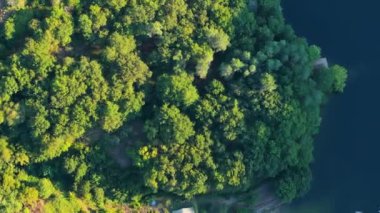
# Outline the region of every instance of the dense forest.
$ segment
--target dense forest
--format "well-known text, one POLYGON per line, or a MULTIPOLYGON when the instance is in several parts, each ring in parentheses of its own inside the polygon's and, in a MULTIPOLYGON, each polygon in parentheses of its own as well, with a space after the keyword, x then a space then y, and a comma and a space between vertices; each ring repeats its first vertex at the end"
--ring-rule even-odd
POLYGON ((348 73, 342 66, 334 65, 327 69, 314 69, 314 62, 321 57, 319 48, 308 44, 305 39, 299 38, 283 18, 279 0, 6 0, 0 2, 0 211, 7 213, 20 212, 122 212, 145 207, 154 199, 174 198, 180 200, 189 200, 200 195, 215 194, 236 194, 248 191, 266 181, 273 182, 278 196, 288 202, 308 191, 311 178, 309 165, 313 159, 313 138, 317 133, 321 122, 320 111, 330 94, 343 91, 348 73))

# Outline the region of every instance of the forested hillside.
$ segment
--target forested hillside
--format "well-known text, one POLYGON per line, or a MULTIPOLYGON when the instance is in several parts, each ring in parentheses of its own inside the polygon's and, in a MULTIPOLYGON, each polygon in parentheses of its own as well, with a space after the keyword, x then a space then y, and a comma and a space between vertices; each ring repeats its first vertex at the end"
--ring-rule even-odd
POLYGON ((291 27, 285 23, 278 0, 13 0, 5 0, 0 7, 0 212, 122 212, 129 208, 139 209, 155 198, 163 199, 167 197, 185 200, 204 194, 231 194, 244 192, 268 180, 275 182, 277 194, 286 201, 290 201, 307 191, 311 177, 309 165, 312 160, 313 140, 321 122, 320 109, 331 93, 343 91, 347 74, 343 67, 333 65, 330 69, 314 70, 313 63, 321 57, 319 47, 308 45, 305 39, 297 37, 291 27))

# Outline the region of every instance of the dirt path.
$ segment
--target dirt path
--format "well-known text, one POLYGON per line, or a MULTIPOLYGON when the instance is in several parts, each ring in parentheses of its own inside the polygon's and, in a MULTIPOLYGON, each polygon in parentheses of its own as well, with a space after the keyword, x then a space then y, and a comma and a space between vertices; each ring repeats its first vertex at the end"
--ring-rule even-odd
POLYGON ((200 205, 206 204, 210 204, 213 206, 223 206, 227 209, 227 212, 234 212, 235 209, 239 208, 243 208, 251 211, 256 213, 273 212, 271 213, 278 212, 279 208, 283 205, 283 202, 278 198, 274 194, 270 184, 264 184, 250 192, 242 193, 227 198, 220 196, 205 196, 197 199, 197 203, 200 205), (246 202, 252 197, 253 194, 256 197, 253 203, 246 202))
POLYGON ((131 161, 126 155, 127 144, 123 143, 121 143, 117 145, 108 150, 108 154, 116 161, 121 168, 126 168, 130 166, 132 162, 131 161))
POLYGON ((108 150, 109 155, 118 163, 120 167, 125 168, 131 166, 132 162, 132 160, 128 157, 126 153, 128 149, 128 147, 133 147, 134 143, 140 140, 143 140, 145 136, 144 137, 143 130, 143 123, 140 121, 135 121, 130 124, 131 128, 128 137, 122 138, 120 138, 120 142, 119 143, 108 150))

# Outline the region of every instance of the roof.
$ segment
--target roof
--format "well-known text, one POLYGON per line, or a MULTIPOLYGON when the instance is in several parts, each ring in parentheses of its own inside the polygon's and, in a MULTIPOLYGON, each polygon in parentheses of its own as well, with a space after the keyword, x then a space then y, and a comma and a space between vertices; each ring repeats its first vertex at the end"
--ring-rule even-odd
POLYGON ((176 210, 171 213, 195 213, 193 208, 181 208, 183 209, 176 210))
POLYGON ((314 63, 314 69, 328 69, 329 67, 328 61, 327 58, 321 58, 317 60, 314 63))

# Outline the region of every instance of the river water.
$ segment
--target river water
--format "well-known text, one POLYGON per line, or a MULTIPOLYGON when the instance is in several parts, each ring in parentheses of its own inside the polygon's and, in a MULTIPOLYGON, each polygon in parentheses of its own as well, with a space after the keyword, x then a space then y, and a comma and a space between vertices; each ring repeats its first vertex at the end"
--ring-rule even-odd
POLYGON ((338 63, 349 69, 349 79, 344 95, 333 96, 323 111, 323 120, 320 132, 316 139, 314 153, 316 162, 312 165, 313 173, 313 179, 311 191, 305 197, 294 202, 289 208, 288 212, 315 213, 347 213, 359 211, 366 213, 379 212, 380 208, 380 123, 380 42, 380 0, 282 0, 283 11, 287 20, 293 27, 298 35, 307 38, 309 43, 318 45, 322 48, 324 56, 328 58, 330 63, 338 63))

